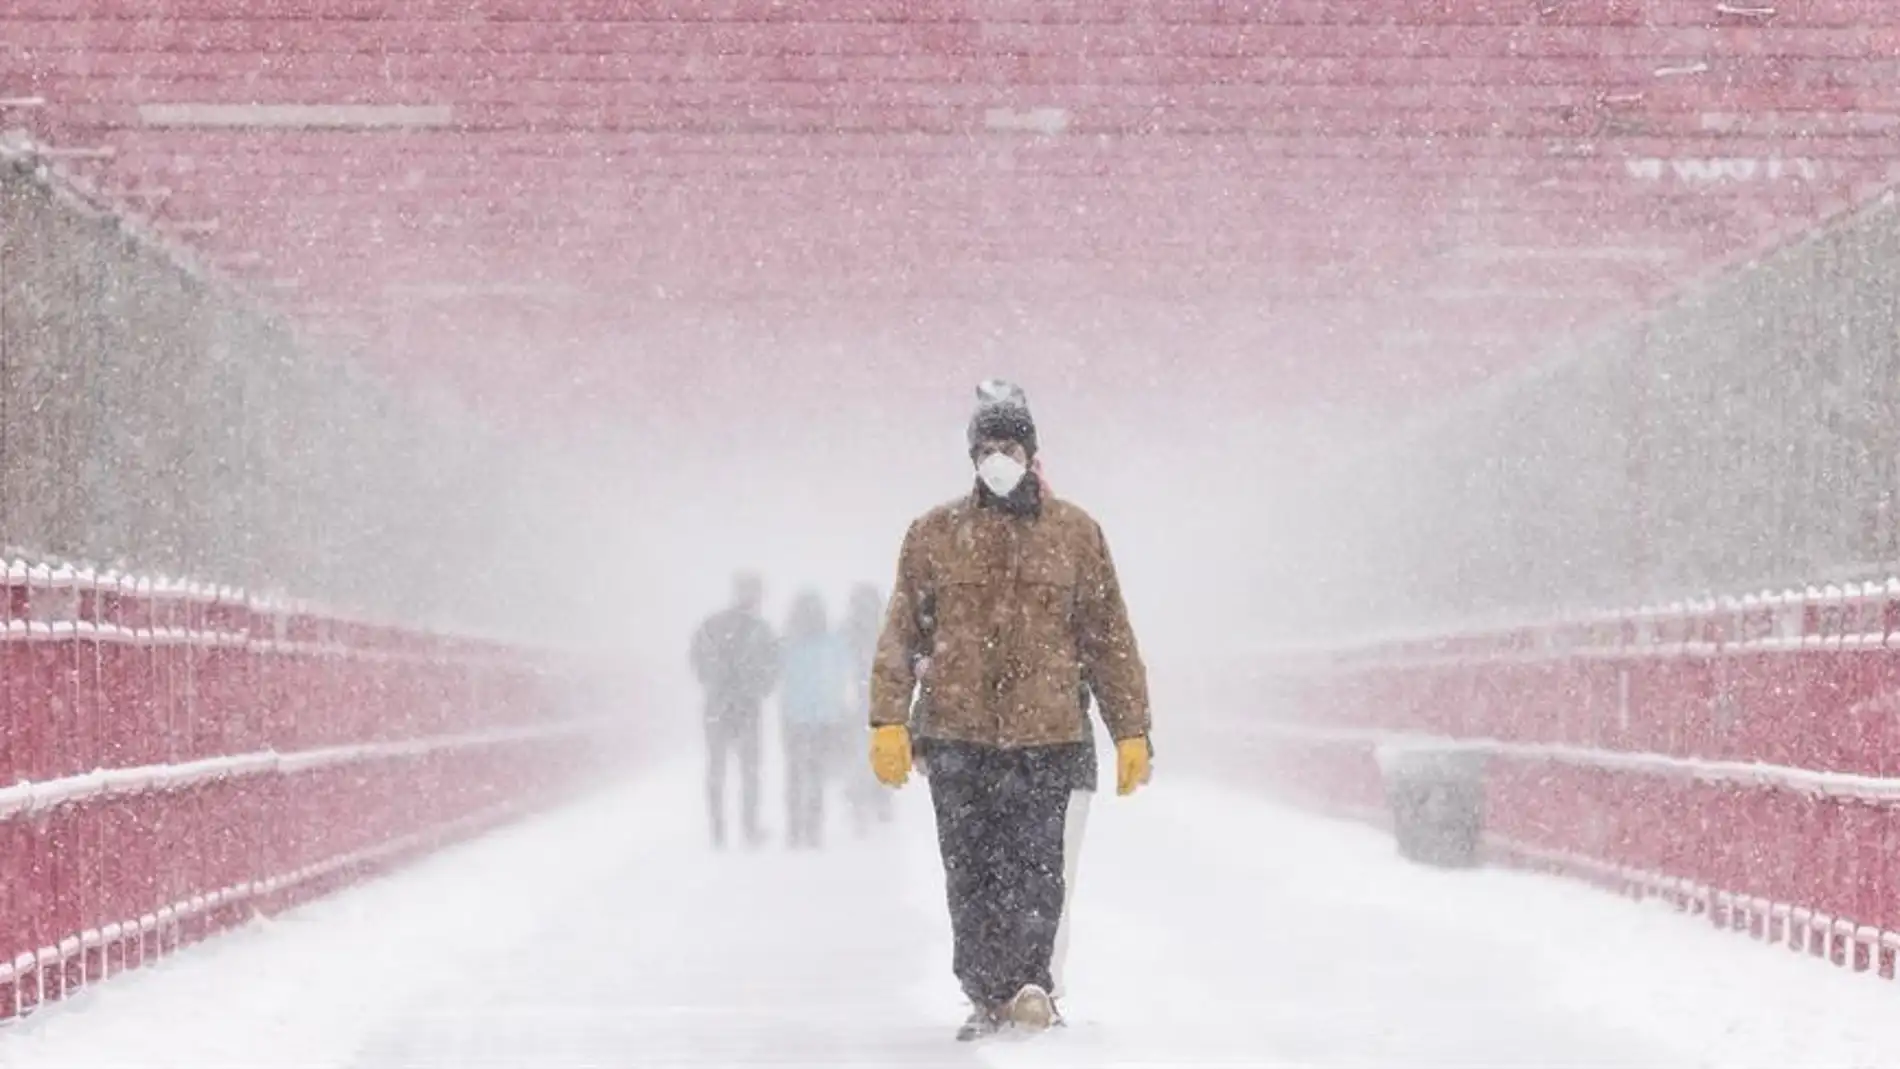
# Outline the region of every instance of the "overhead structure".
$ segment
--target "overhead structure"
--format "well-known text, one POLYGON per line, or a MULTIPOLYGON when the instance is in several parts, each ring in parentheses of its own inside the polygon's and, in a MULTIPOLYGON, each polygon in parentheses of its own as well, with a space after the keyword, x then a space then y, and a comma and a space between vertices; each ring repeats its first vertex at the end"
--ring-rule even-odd
POLYGON ((1900 5, 1871 0, 1741 3, 1710 0, 920 0, 791 5, 783 0, 13 0, 0 15, 0 128, 20 128, 85 174, 308 323, 410 365, 517 385, 530 370, 561 366, 575 394, 612 402, 641 392, 670 366, 774 380, 767 352, 857 350, 845 371, 867 382, 901 379, 923 359, 1048 344, 1137 376, 1159 355, 1187 358, 1248 400, 1415 394, 1458 386, 1522 360, 1555 338, 1656 301, 1707 271, 1809 227, 1889 183, 1900 116, 1900 5))

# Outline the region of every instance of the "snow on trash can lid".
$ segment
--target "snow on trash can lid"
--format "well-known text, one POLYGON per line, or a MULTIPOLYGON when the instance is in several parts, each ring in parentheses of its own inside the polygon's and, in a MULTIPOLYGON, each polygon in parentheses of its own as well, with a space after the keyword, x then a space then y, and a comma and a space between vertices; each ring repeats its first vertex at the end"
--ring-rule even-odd
POLYGON ((1452 740, 1438 741, 1381 742, 1374 749, 1375 760, 1383 775, 1462 778, 1481 774, 1486 754, 1474 744, 1452 740))

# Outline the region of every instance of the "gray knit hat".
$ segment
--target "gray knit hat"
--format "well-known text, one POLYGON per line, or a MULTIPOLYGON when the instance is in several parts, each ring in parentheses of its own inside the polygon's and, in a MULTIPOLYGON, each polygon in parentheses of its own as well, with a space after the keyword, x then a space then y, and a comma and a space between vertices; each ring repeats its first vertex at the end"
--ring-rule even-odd
POLYGON ((976 390, 978 406, 969 423, 967 433, 968 446, 973 458, 980 442, 993 439, 1014 441, 1021 445, 1031 459, 1038 451, 1037 432, 1025 393, 1021 387, 1005 380, 993 378, 979 383, 976 390))

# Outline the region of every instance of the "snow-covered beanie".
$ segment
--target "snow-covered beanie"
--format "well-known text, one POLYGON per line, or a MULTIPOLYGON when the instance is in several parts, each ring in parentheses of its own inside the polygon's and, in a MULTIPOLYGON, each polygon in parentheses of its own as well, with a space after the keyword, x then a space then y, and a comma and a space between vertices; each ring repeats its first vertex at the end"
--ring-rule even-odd
POLYGON ((1032 461, 1038 453, 1037 431, 1022 387, 1001 379, 987 379, 977 386, 977 407, 969 423, 967 433, 968 444, 973 460, 979 444, 986 440, 1000 439, 1019 443, 1032 461))

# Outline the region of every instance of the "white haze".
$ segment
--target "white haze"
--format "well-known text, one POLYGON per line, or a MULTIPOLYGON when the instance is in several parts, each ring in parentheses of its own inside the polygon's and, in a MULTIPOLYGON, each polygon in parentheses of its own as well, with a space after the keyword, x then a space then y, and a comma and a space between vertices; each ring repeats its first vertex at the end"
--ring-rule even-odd
MULTIPOLYGON (((924 510, 967 492, 973 479, 963 437, 975 380, 930 373, 938 393, 889 401, 860 392, 833 395, 818 389, 765 407, 742 397, 730 405, 713 389, 692 389, 662 417, 574 434, 570 513, 535 517, 582 564, 550 590, 573 612, 547 636, 582 643, 637 680, 638 699, 660 705, 657 724, 689 725, 698 699, 683 664, 690 628, 725 602, 734 569, 755 569, 767 579, 767 619, 780 625, 791 596, 806 586, 822 591, 835 620, 852 585, 868 581, 888 596, 905 525, 924 510)), ((1334 459, 1373 441, 1376 414, 1341 410, 1253 413, 1166 391, 1084 394, 1050 387, 1031 369, 1001 364, 991 372, 1024 382, 1037 417, 1045 471, 1057 495, 1083 505, 1104 525, 1154 681, 1162 731, 1175 705, 1199 701, 1196 672, 1220 671, 1265 648, 1311 636, 1341 578, 1367 566, 1337 551, 1351 546, 1339 526, 1351 517, 1320 494, 1334 459)))

